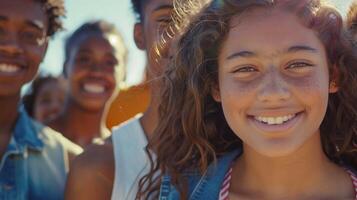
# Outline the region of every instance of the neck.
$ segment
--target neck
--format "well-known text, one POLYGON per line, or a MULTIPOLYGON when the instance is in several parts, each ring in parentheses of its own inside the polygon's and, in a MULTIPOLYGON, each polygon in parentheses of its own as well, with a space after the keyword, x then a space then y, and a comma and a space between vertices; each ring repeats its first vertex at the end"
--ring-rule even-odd
POLYGON ((15 96, 5 97, 0 97, 0 104, 2 108, 0 114, 0 133, 6 133, 10 134, 16 122, 16 121, 18 114, 18 110, 17 112, 18 107, 18 103, 20 98, 20 95, 13 95, 15 96))
POLYGON ((98 137, 102 138, 107 136, 109 132, 108 128, 106 127, 105 120, 107 109, 105 108, 98 110, 93 111, 85 109, 72 100, 69 100, 64 110, 60 116, 55 122, 57 129, 60 132, 68 138, 78 144, 82 146, 86 146, 92 142, 93 138, 98 138, 98 137))
POLYGON ((158 107, 160 99, 159 96, 159 87, 154 86, 157 84, 154 80, 152 84, 151 82, 150 85, 151 97, 149 105, 147 109, 144 113, 142 118, 140 120, 141 124, 146 135, 149 140, 151 139, 154 131, 157 125, 158 121, 158 107))
POLYGON ((263 197, 282 198, 286 198, 301 197, 301 194, 325 194, 333 191, 326 191, 326 188, 333 187, 337 187, 335 183, 346 183, 345 179, 346 175, 344 171, 336 165, 330 162, 322 150, 320 139, 320 134, 316 133, 311 139, 298 150, 291 155, 275 158, 262 155, 245 145, 243 155, 238 159, 233 168, 235 169, 233 175, 232 188, 235 188, 237 193, 246 193, 260 195, 263 197), (333 180, 334 175, 337 179, 333 180))

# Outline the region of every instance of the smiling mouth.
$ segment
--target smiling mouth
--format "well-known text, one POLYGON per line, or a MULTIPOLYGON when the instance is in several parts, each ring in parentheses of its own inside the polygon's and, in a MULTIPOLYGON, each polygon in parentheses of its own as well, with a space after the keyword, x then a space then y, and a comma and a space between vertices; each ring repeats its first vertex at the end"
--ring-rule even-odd
POLYGON ((6 64, 2 63, 0 65, 0 73, 3 74, 9 74, 9 75, 18 73, 21 69, 21 67, 17 65, 10 64, 6 64))
POLYGON ((86 92, 96 94, 100 94, 104 93, 106 89, 105 86, 104 86, 100 84, 89 83, 85 83, 83 86, 83 90, 86 92))
POLYGON ((298 113, 294 114, 291 114, 282 116, 274 117, 268 117, 258 116, 254 116, 254 118, 255 120, 265 124, 272 125, 278 125, 283 124, 295 118, 298 113))
POLYGON ((248 116, 248 119, 259 129, 265 132, 283 132, 288 130, 294 126, 302 119, 304 115, 304 111, 299 112, 286 114, 282 114, 281 116, 258 115, 254 115, 248 116))

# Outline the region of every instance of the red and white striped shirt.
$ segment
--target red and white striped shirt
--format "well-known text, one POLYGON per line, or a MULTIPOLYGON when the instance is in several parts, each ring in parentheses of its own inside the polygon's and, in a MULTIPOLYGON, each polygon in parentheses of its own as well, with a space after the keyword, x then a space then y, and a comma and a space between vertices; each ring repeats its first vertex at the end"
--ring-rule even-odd
MULTIPOLYGON (((229 192, 232 175, 232 168, 230 168, 228 172, 226 174, 224 178, 224 180, 222 184, 219 196, 219 200, 229 200, 229 192)), ((357 200, 357 177, 352 171, 348 170, 346 170, 349 174, 351 177, 352 182, 354 187, 356 196, 355 195, 355 200, 357 200)))

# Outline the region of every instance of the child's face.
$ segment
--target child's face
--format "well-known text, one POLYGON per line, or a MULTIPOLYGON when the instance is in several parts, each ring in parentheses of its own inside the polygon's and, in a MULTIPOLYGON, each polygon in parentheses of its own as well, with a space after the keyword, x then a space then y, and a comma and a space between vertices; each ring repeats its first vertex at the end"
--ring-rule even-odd
POLYGON ((102 109, 116 91, 117 83, 119 82, 117 72, 119 63, 123 64, 124 61, 119 58, 118 54, 120 54, 116 48, 116 40, 112 39, 114 35, 86 34, 79 38, 76 46, 71 50, 67 64, 69 85, 69 96, 85 109, 94 110, 102 109))
POLYGON ((57 117, 63 108, 65 95, 65 88, 58 82, 54 81, 50 81, 42 85, 36 97, 34 105, 34 115, 35 119, 43 123, 45 123, 52 120, 56 117, 57 117))
POLYGON ((240 18, 236 17, 231 20, 232 28, 221 50, 219 57, 219 88, 213 92, 214 98, 222 103, 223 110, 227 121, 232 130, 243 140, 245 148, 250 148, 266 156, 281 156, 288 155, 296 151, 309 141, 313 135, 319 133, 319 127, 324 117, 327 107, 329 92, 335 91, 335 88, 329 88, 329 77, 327 60, 324 47, 313 31, 304 27, 296 16, 277 10, 270 11, 257 10, 245 15, 240 18))
POLYGON ((31 80, 35 75, 45 53, 47 45, 47 39, 46 35, 48 27, 48 17, 42 7, 41 3, 31 0, 2 0, 0 3, 0 96, 18 96, 23 85, 31 80))

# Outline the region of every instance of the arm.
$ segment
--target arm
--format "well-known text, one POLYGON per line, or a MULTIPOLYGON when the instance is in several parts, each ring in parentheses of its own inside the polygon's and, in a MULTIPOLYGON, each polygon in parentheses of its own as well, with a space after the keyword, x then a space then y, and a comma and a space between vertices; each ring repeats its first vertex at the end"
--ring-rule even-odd
POLYGON ((69 173, 67 182, 66 186, 65 199, 68 200, 85 200, 110 199, 112 191, 114 179, 114 158, 112 146, 111 144, 106 144, 102 145, 93 145, 88 148, 86 152, 77 157, 73 162, 69 173))

